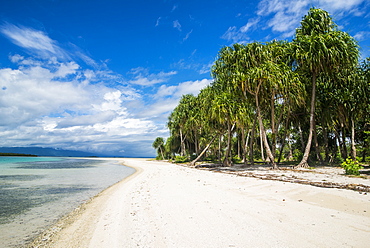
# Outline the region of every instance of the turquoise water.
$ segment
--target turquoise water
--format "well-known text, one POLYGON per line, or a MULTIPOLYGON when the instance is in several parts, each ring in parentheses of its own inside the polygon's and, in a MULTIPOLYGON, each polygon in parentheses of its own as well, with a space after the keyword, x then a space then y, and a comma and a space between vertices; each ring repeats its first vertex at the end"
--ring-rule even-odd
POLYGON ((109 160, 102 160, 67 158, 45 157, 0 157, 0 247, 18 247, 23 245, 58 219, 104 189, 130 175, 134 172, 134 169, 120 165, 118 162, 109 160))

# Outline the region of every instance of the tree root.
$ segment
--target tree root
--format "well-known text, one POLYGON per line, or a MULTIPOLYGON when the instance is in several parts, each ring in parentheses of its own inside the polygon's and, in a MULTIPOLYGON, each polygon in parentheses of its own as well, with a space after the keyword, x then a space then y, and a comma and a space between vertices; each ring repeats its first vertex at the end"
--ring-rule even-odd
POLYGON ((296 169, 300 169, 305 168, 305 169, 309 168, 309 166, 308 162, 302 162, 292 168, 296 169))

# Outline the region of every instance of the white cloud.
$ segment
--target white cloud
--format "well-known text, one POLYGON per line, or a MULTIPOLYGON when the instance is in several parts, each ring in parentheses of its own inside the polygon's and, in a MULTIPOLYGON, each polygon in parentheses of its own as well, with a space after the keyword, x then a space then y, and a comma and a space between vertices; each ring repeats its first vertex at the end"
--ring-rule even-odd
POLYGON ((171 86, 161 85, 159 88, 155 97, 157 98, 161 98, 165 97, 170 96, 173 98, 180 99, 181 96, 186 94, 190 94, 197 95, 200 91, 202 89, 209 85, 213 80, 209 79, 202 79, 204 80, 188 81, 184 82, 177 85, 171 86))
POLYGON ((180 32, 181 30, 181 25, 179 21, 178 20, 174 20, 176 21, 173 21, 173 27, 179 30, 180 32))
POLYGON ((320 7, 330 12, 344 11, 348 11, 352 10, 357 6, 361 4, 365 0, 317 0, 319 1, 315 1, 320 7))
POLYGON ((162 18, 163 17, 158 17, 156 22, 155 27, 159 26, 160 22, 162 18))
POLYGON ((187 40, 190 36, 190 35, 193 31, 192 29, 191 31, 187 33, 185 37, 183 38, 183 42, 187 40))
POLYGON ((230 27, 229 28, 221 37, 223 39, 231 41, 234 43, 245 43, 249 41, 248 31, 256 28, 260 20, 260 18, 251 18, 245 25, 238 29, 236 26, 230 27))
POLYGON ((260 20, 260 18, 253 18, 249 20, 247 24, 240 28, 240 31, 244 33, 248 32, 251 29, 255 28, 255 27, 258 23, 260 20))
POLYGON ((258 8, 256 12, 257 16, 248 20, 247 24, 239 28, 235 26, 229 27, 222 37, 222 38, 233 42, 244 43, 249 41, 248 31, 259 26, 262 28, 269 28, 276 33, 280 34, 281 38, 293 37, 296 28, 298 27, 303 16, 306 15, 310 7, 322 8, 327 11, 333 16, 340 18, 344 12, 352 13, 356 15, 362 15, 365 14, 356 8, 366 0, 299 0, 295 1, 287 0, 261 0, 258 5, 258 8))
POLYGON ((202 74, 210 73, 211 69, 212 65, 213 67, 213 62, 210 63, 205 65, 204 65, 200 68, 199 73, 202 74))
POLYGON ((0 27, 0 32, 4 34, 8 38, 15 44, 43 58, 47 58, 53 56, 60 58, 64 58, 68 55, 58 46, 57 42, 49 38, 48 35, 41 31, 26 27, 13 25, 13 24, 6 23, 0 27))
POLYGON ((143 111, 139 113, 140 117, 156 120, 160 123, 165 123, 170 113, 177 105, 182 95, 189 94, 197 95, 200 91, 202 89, 209 85, 213 80, 209 79, 204 79, 202 80, 188 81, 175 85, 168 86, 166 85, 162 85, 158 88, 157 92, 153 97, 155 102, 149 106, 143 109, 143 111))
POLYGON ((140 67, 131 70, 130 74, 134 75, 134 79, 128 81, 129 84, 145 86, 150 86, 155 84, 162 83, 168 81, 169 77, 174 75, 178 73, 176 71, 164 72, 160 72, 156 74, 150 74, 147 69, 140 67))
POLYGON ((369 36, 370 38, 370 32, 365 31, 361 31, 357 33, 354 35, 354 38, 359 41, 361 41, 367 39, 369 36))
MULTIPOLYGON (((158 128, 153 121, 135 117, 135 114, 125 107, 125 103, 141 97, 136 90, 129 87, 108 88, 102 84, 91 83, 98 77, 94 71, 81 69, 75 62, 62 63, 54 60, 41 62, 14 54, 10 59, 20 65, 18 69, 0 68, 0 146, 24 146, 33 145, 100 152, 110 150, 122 150, 123 144, 123 138, 134 140, 131 136, 154 139, 158 128), (27 60, 27 65, 23 64, 27 60)), ((158 77, 166 77, 168 73, 157 73, 158 77)), ((130 149, 125 148, 129 153, 130 149)))
POLYGON ((174 12, 178 7, 178 5, 174 5, 171 11, 172 12, 174 12))

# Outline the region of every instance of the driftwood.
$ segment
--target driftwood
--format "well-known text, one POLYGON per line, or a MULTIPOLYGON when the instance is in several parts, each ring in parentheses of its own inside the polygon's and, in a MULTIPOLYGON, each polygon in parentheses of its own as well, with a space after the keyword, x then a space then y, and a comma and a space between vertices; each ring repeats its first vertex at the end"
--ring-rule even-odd
MULTIPOLYGON (((214 164, 210 165, 204 165, 198 166, 198 168, 212 171, 221 173, 237 175, 237 176, 250 177, 257 178, 263 180, 272 180, 293 183, 302 184, 314 186, 318 187, 343 189, 352 190, 360 192, 370 192, 370 185, 358 184, 339 183, 326 181, 313 181, 295 176, 294 175, 288 176, 290 175, 268 174, 270 173, 263 174, 251 172, 241 169, 230 169, 222 167, 218 167, 214 164)), ((295 171, 290 169, 282 169, 288 171, 295 171)))

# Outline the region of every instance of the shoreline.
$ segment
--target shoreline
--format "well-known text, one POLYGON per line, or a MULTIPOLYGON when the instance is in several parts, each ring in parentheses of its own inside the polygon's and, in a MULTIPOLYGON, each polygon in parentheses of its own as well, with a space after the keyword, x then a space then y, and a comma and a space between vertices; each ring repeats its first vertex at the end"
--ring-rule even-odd
MULTIPOLYGON (((60 218, 53 224, 46 228, 46 230, 42 232, 32 239, 29 243, 25 244, 25 248, 46 247, 50 247, 54 240, 59 235, 60 231, 64 229, 73 223, 83 214, 87 211, 91 204, 97 204, 93 201, 97 201, 97 198, 102 198, 107 195, 116 187, 120 184, 123 184, 128 181, 134 178, 142 172, 142 168, 137 168, 124 164, 123 157, 122 159, 114 158, 104 158, 104 160, 114 160, 118 163, 124 166, 132 168, 136 171, 127 177, 103 190, 80 205, 70 212, 60 218)), ((83 159, 100 160, 100 158, 78 158, 83 159)), ((98 199, 101 201, 104 199, 98 199)))
POLYGON ((270 181, 224 173, 218 173, 207 170, 200 170, 158 161, 149 161, 142 159, 112 158, 127 166, 134 168, 137 172, 104 190, 63 218, 26 247, 192 247, 297 247, 352 247, 366 247, 369 241, 368 234, 370 230, 370 196, 349 190, 321 188, 277 181, 270 181))

